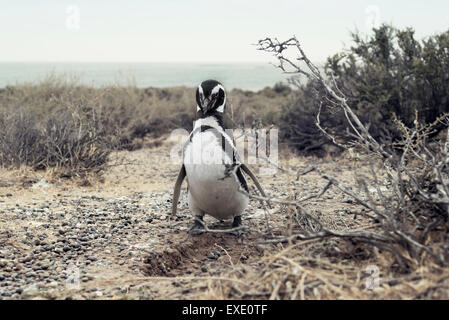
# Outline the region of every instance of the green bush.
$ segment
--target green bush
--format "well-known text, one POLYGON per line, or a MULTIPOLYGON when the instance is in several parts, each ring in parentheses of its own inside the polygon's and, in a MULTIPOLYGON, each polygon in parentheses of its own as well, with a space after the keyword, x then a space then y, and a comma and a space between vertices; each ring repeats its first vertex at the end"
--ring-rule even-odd
MULTIPOLYGON (((349 105, 367 126, 374 137, 385 143, 390 143, 400 138, 393 120, 393 114, 408 126, 413 126, 417 111, 418 121, 424 124, 432 123, 442 114, 449 112, 449 31, 429 37, 421 41, 416 40, 413 29, 399 30, 387 24, 373 30, 373 35, 365 38, 356 33, 352 34, 352 45, 348 50, 329 57, 323 69, 329 81, 334 81, 347 98, 349 105)), ((320 100, 326 102, 322 93, 316 91, 313 81, 300 86, 296 102, 289 106, 284 106, 284 114, 280 122, 283 128, 290 126, 290 128, 282 137, 299 145, 299 150, 304 150, 323 139, 321 134, 313 125, 320 100)), ((344 114, 328 112, 321 115, 322 125, 332 127, 332 132, 343 139, 350 139, 351 132, 346 132, 343 120, 344 114)))

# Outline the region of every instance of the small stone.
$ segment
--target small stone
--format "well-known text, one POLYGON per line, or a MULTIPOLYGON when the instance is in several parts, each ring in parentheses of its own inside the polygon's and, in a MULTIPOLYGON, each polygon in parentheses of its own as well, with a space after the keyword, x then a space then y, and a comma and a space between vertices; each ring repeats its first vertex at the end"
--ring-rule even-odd
POLYGON ((40 293, 36 285, 34 284, 25 288, 22 293, 23 296, 34 296, 40 293))
POLYGON ((26 263, 31 261, 32 260, 32 256, 27 256, 19 262, 24 263, 26 263))
POLYGON ((46 251, 51 251, 55 249, 55 247, 51 245, 47 245, 42 248, 46 251))
POLYGON ((218 256, 217 256, 213 253, 212 252, 207 254, 207 258, 216 260, 217 258, 218 260, 218 256))
POLYGON ((208 270, 206 266, 204 265, 202 266, 201 267, 201 271, 203 272, 207 272, 208 270))
POLYGON ((43 270, 47 270, 49 267, 49 265, 47 264, 42 264, 40 268, 43 270))

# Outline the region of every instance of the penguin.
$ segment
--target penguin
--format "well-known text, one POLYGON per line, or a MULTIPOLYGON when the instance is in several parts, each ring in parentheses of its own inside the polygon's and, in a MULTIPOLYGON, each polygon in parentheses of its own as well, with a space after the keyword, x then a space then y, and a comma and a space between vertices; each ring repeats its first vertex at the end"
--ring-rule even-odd
POLYGON ((172 203, 172 215, 176 214, 182 181, 186 178, 188 185, 188 206, 195 218, 189 233, 200 231, 204 228, 203 217, 207 214, 219 220, 233 219, 232 228, 239 228, 242 224, 241 215, 248 206, 249 198, 249 192, 248 185, 243 172, 247 174, 254 182, 262 196, 266 197, 263 189, 255 176, 245 164, 241 161, 233 140, 232 134, 225 128, 223 119, 226 109, 226 92, 222 84, 215 80, 206 80, 197 87, 196 94, 197 111, 193 129, 183 148, 183 163, 174 187, 172 203))

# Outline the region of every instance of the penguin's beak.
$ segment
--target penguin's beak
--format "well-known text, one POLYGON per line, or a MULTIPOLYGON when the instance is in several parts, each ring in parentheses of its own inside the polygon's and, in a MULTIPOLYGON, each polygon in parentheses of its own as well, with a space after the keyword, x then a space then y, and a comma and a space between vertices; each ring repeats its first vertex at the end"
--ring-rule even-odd
POLYGON ((205 98, 202 103, 202 106, 205 113, 207 113, 211 109, 214 104, 214 99, 206 98, 205 98))

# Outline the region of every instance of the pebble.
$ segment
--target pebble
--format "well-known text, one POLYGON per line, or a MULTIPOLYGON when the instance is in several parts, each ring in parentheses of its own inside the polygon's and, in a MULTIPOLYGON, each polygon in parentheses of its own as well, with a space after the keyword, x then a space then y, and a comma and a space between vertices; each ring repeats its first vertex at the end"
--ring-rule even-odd
POLYGON ((22 263, 25 263, 30 262, 33 258, 32 256, 28 256, 23 259, 19 261, 22 263))
POLYGON ((217 254, 216 252, 212 252, 207 254, 207 258, 216 260, 217 259, 220 257, 220 254, 217 254))
POLYGON ((34 296, 38 294, 39 294, 39 289, 38 289, 36 284, 33 284, 23 289, 22 296, 34 296))
POLYGON ((242 254, 240 258, 240 260, 244 261, 248 259, 248 256, 243 254, 242 254))

